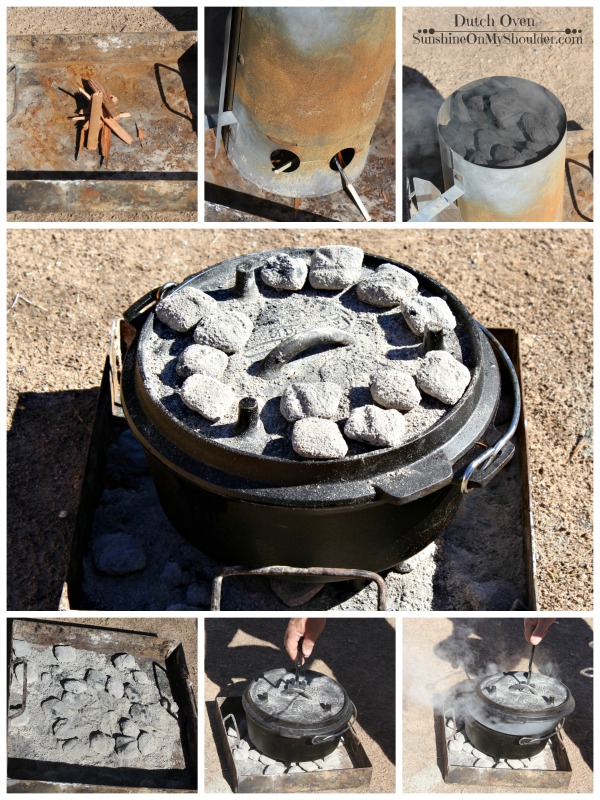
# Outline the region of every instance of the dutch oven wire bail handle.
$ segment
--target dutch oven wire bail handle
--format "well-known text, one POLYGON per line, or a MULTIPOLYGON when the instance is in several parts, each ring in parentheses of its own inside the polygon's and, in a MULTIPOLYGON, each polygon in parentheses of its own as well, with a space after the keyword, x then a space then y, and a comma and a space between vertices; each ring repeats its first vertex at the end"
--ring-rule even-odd
POLYGON ((349 700, 353 710, 349 721, 345 727, 338 731, 328 734, 317 734, 311 738, 310 742, 314 745, 325 743, 343 735, 350 730, 353 730, 353 726, 357 719, 357 710, 355 704, 350 700, 349 700))
POLYGON ((492 333, 480 323, 475 321, 478 327, 489 340, 506 366, 509 374, 514 396, 514 404, 512 418, 507 430, 496 443, 472 460, 465 470, 462 478, 460 487, 463 494, 470 493, 475 487, 469 486, 469 482, 475 477, 474 472, 478 470, 477 476, 480 486, 488 482, 504 465, 509 459, 501 458, 503 451, 516 432, 521 414, 521 394, 518 375, 512 362, 505 349, 492 333))
POLYGON ((550 733, 545 735, 535 736, 526 736, 518 738, 518 746, 524 746, 537 744, 545 740, 548 740, 555 736, 559 734, 563 727, 564 720, 561 721, 554 730, 550 733))

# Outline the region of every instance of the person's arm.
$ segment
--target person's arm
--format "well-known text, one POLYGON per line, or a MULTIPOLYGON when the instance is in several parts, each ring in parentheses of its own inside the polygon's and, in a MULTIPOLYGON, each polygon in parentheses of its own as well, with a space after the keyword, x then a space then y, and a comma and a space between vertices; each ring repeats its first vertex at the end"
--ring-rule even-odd
POLYGON ((287 653, 294 662, 297 656, 299 640, 304 637, 302 648, 303 662, 310 656, 312 652, 317 639, 324 629, 326 623, 326 619, 320 618, 292 618, 289 622, 284 637, 284 645, 287 653))
POLYGON ((553 618, 524 618, 524 632, 525 640, 533 645, 538 645, 546 635, 549 629, 554 623, 556 620, 553 618))

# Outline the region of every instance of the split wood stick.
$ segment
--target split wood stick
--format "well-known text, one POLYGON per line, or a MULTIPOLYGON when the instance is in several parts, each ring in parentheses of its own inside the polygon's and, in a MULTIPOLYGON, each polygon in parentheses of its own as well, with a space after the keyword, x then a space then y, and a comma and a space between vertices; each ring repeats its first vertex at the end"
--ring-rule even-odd
POLYGON ((78 122, 79 121, 84 121, 88 118, 84 115, 79 115, 77 116, 72 116, 68 118, 71 119, 69 120, 78 122))
POLYGON ((85 137, 85 133, 89 128, 89 119, 81 128, 79 134, 78 146, 77 151, 76 160, 78 159, 83 147, 85 137))
POLYGON ((116 120, 124 118, 130 118, 131 114, 128 112, 123 112, 116 114, 113 118, 116 120))
POLYGON ((102 95, 103 103, 107 111, 112 117, 115 112, 115 105, 111 98, 115 96, 108 93, 105 89, 99 82, 92 78, 88 78, 87 81, 89 85, 93 90, 95 92, 100 92, 102 95))
POLYGON ((99 92, 95 92, 92 97, 92 100, 90 116, 90 123, 86 148, 91 151, 97 150, 102 118, 101 114, 102 104, 102 94, 99 92))
POLYGON ((136 122, 136 129, 139 142, 141 147, 143 148, 143 142, 145 138, 143 130, 140 125, 136 122))
POLYGON ((120 138, 127 144, 131 144, 133 140, 131 136, 118 124, 115 119, 108 117, 103 116, 102 121, 120 138))
POLYGON ((89 100, 91 100, 91 95, 86 92, 81 86, 75 86, 76 92, 83 95, 85 97, 89 100))
POLYGON ((102 128, 101 139, 100 137, 101 152, 105 165, 109 164, 108 163, 110 151, 112 134, 111 130, 108 125, 104 124, 102 128))

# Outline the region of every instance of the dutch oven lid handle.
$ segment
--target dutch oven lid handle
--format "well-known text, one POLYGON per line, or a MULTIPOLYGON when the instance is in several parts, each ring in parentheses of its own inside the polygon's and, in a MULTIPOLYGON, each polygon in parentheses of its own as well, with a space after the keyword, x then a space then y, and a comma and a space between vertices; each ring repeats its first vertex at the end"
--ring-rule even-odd
POLYGON ((495 337, 482 325, 475 321, 480 330, 487 336, 490 342, 504 362, 510 376, 514 397, 514 405, 512 418, 509 427, 506 432, 495 444, 476 457, 467 467, 463 475, 461 483, 461 492, 465 494, 470 492, 476 486, 469 486, 470 480, 477 486, 484 486, 511 460, 515 449, 511 441, 517 429, 521 413, 521 395, 518 376, 514 366, 505 349, 495 337))
POLYGON ((355 705, 352 701, 348 701, 351 703, 353 711, 350 719, 347 725, 340 730, 329 734, 317 734, 311 738, 311 744, 315 745, 324 743, 332 740, 342 735, 352 728, 357 718, 357 710, 355 705))
POLYGON ((423 458, 389 477, 380 477, 373 485, 378 497, 390 503, 397 505, 403 505, 418 499, 432 492, 449 484, 453 478, 453 469, 451 463, 442 451, 437 451, 423 458))

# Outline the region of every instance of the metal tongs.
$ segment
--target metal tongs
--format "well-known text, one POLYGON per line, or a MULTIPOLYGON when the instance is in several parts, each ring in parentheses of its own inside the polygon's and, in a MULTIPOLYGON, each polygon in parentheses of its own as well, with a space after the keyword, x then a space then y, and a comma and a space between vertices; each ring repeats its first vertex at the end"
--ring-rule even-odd
POLYGON ((305 686, 305 681, 300 679, 304 674, 302 669, 303 661, 303 647, 304 637, 301 637, 298 642, 297 652, 295 662, 295 688, 299 690, 304 684, 305 686))
POLYGON ((519 691, 527 691, 533 694, 537 694, 534 688, 530 686, 530 684, 532 673, 532 668, 535 649, 536 645, 532 644, 531 653, 528 666, 527 677, 526 681, 523 683, 518 681, 514 688, 519 691))

